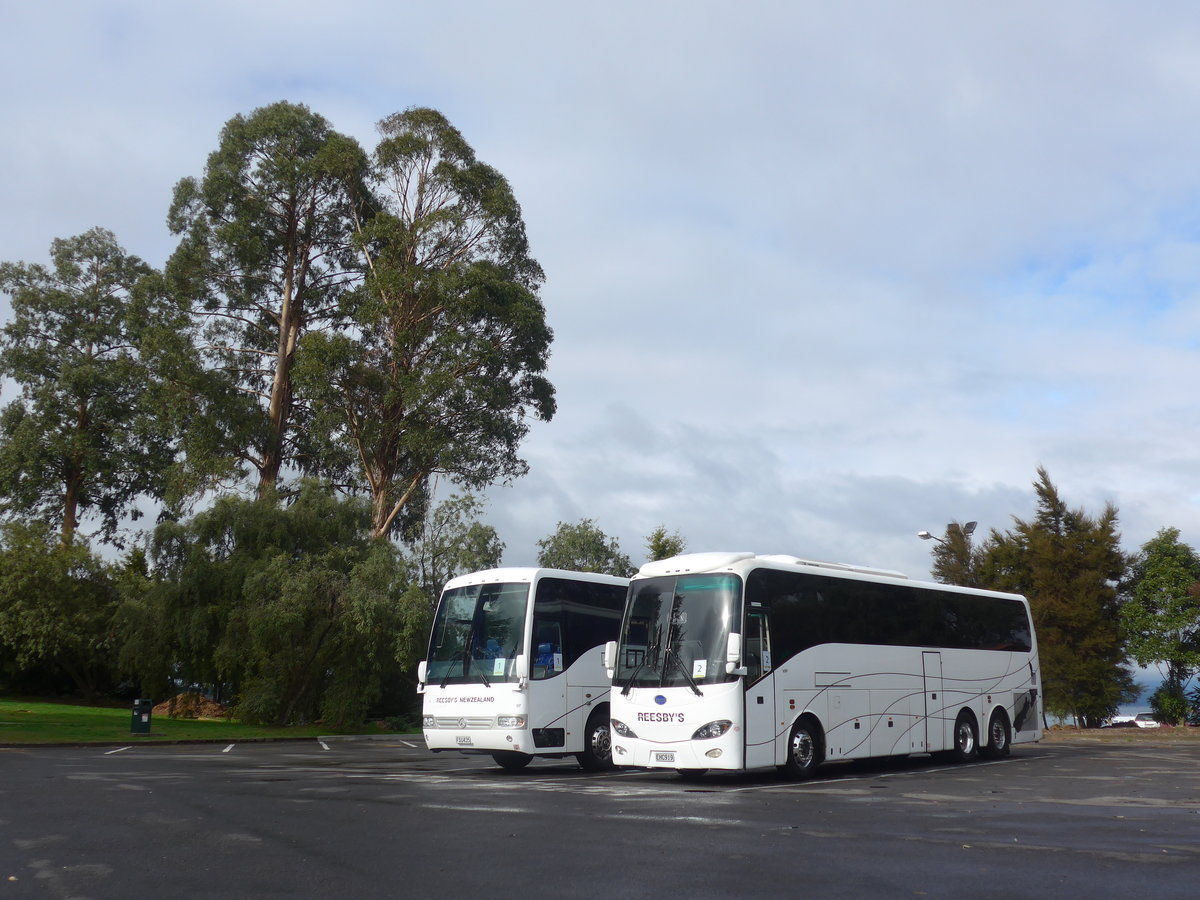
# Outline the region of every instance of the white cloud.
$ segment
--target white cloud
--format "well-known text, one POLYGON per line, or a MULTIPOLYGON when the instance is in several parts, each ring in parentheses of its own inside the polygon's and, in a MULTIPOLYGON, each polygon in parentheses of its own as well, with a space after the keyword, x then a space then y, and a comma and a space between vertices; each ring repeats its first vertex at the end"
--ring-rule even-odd
POLYGON ((113 229, 127 249, 161 265, 173 246, 164 218, 177 179, 200 173, 226 119, 280 98, 305 103, 369 147, 376 119, 413 104, 438 106, 513 184, 547 280, 543 295, 556 337, 550 374, 559 391, 559 416, 532 431, 529 477, 492 493, 492 513, 514 561, 530 559, 557 521, 591 516, 637 558, 645 535, 659 522, 682 531, 693 547, 793 552, 925 573, 929 549, 914 534, 958 518, 1001 528, 1032 512, 1035 468, 1044 463, 1071 504, 1118 503, 1130 549, 1167 524, 1200 543, 1200 468, 1195 466, 1200 254, 1200 174, 1193 162, 1200 131, 1200 13, 1182 2, 1135 8, 1113 4, 808 3, 618 2, 586 8, 547 2, 342 3, 118 2, 89 7, 52 0, 9 10, 4 76, 6 139, 0 145, 0 259, 45 260, 50 241, 100 224, 113 229))

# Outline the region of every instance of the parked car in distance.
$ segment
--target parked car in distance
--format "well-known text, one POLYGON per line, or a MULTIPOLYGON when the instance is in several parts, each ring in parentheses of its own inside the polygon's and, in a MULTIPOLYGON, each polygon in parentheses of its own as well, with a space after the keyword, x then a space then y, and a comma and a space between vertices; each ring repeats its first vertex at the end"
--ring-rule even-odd
POLYGON ((1152 713, 1144 712, 1132 716, 1126 715, 1113 717, 1108 723, 1106 727, 1125 727, 1156 728, 1160 727, 1160 723, 1155 719, 1152 713))

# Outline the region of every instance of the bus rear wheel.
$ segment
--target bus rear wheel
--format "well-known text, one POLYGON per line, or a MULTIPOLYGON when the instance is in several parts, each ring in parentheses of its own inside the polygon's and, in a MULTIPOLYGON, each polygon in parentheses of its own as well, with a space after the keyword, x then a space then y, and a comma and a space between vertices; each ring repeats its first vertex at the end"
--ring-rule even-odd
POLYGON ((801 780, 810 778, 823 760, 822 736, 819 727, 813 719, 805 717, 798 720, 793 727, 789 736, 786 761, 780 770, 793 779, 801 780))
POLYGON ((600 771, 614 768, 612 759, 611 728, 607 710, 596 710, 588 719, 584 736, 584 750, 576 756, 581 767, 588 771, 600 771))
POLYGON ((996 759, 1005 757, 1009 755, 1011 742, 1011 734, 1007 717, 1004 711, 998 709, 991 716, 987 734, 987 742, 981 753, 988 758, 996 759))
POLYGON ((531 761, 532 757, 527 754, 511 751, 497 751, 492 754, 494 761, 505 770, 510 771, 518 771, 526 767, 531 761))

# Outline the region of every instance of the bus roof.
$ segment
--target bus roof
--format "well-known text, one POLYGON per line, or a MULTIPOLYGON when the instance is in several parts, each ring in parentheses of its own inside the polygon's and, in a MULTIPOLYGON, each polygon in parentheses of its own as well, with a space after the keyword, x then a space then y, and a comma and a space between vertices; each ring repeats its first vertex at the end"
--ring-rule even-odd
POLYGON ((444 589, 480 584, 504 582, 530 582, 543 577, 555 577, 573 580, 624 586, 628 585, 630 579, 604 574, 535 567, 500 567, 465 574, 454 577, 447 582, 444 589))
POLYGON ((953 592, 1019 597, 1020 595, 1007 592, 912 580, 901 572, 878 568, 814 560, 783 554, 758 555, 747 551, 732 551, 685 554, 662 560, 649 562, 641 567, 635 578, 645 578, 672 575, 726 571, 740 573, 761 566, 799 571, 810 571, 816 574, 865 580, 893 580, 904 581, 916 587, 929 588, 953 592))
POLYGON ((906 579, 906 575, 897 571, 806 559, 788 555, 759 555, 745 551, 729 552, 711 552, 686 554, 647 563, 640 568, 638 576, 645 577, 696 572, 707 572, 729 568, 745 560, 754 560, 798 566, 840 570, 893 578, 906 579))

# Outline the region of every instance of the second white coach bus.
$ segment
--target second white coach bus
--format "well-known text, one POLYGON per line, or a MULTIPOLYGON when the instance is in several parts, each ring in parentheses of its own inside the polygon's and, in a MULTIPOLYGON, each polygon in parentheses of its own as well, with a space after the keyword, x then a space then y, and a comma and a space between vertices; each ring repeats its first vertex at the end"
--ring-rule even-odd
POLYGON ((573 754, 586 770, 611 767, 608 695, 611 682, 603 666, 604 645, 617 637, 629 580, 612 576, 539 568, 498 568, 456 577, 446 584, 435 612, 426 658, 418 666, 418 691, 423 694, 423 734, 429 750, 453 750, 490 754, 500 766, 512 770, 523 768, 535 756, 563 757, 573 754))
POLYGON ((620 766, 674 768, 683 773, 776 766, 795 778, 807 778, 824 761, 930 753, 965 761, 978 755, 1004 756, 1012 744, 1041 740, 1040 662, 1027 600, 1017 595, 911 581, 898 573, 750 553, 704 553, 646 564, 631 583, 620 638, 605 649, 605 661, 614 675, 611 706, 613 761, 620 766))

